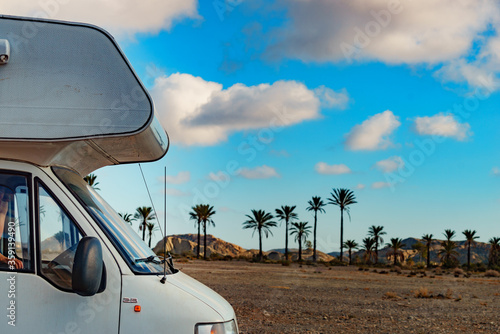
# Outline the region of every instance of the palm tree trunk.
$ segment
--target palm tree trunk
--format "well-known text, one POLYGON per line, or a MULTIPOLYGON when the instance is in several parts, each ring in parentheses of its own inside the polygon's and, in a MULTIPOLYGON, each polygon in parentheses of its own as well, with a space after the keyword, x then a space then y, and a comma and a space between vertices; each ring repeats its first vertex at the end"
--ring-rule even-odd
POLYGON ((288 262, 288 219, 285 220, 286 228, 285 245, 285 258, 288 262))
POLYGON ((470 253, 471 243, 469 240, 468 245, 468 250, 467 267, 470 272, 470 253))
POLYGON ((317 261, 316 248, 316 240, 317 222, 317 211, 315 211, 314 224, 314 242, 313 249, 313 261, 315 262, 317 261))
POLYGON ((397 254, 395 248, 394 250, 394 266, 398 265, 397 264, 397 254))
POLYGON ((206 239, 207 235, 206 234, 206 222, 203 222, 203 226, 204 240, 204 259, 206 259, 207 248, 206 243, 207 245, 206 239))
POLYGON ((299 262, 303 261, 302 260, 302 255, 301 257, 302 249, 302 241, 301 243, 302 236, 300 236, 299 241, 299 262))
POLYGON ((430 268, 430 255, 431 257, 430 250, 430 242, 427 246, 427 268, 430 268))
POLYGON ((343 208, 341 208, 341 223, 340 240, 340 262, 343 262, 343 208))
POLYGON ((142 230, 143 234, 142 237, 143 241, 145 241, 145 233, 146 227, 146 223, 145 219, 142 223, 142 230))
POLYGON ((149 243, 148 244, 149 248, 151 248, 151 244, 152 234, 151 232, 149 235, 149 243))
POLYGON ((262 235, 260 227, 259 230, 259 261, 262 261, 263 256, 262 245, 262 235))
POLYGON ((375 247, 375 253, 376 255, 375 264, 379 263, 378 262, 378 237, 376 238, 375 247))
POLYGON ((352 254, 351 248, 349 248, 349 265, 351 265, 352 261, 351 256, 351 252, 352 254))
POLYGON ((197 257, 199 260, 200 256, 200 235, 201 223, 202 222, 198 221, 198 235, 197 252, 197 257))

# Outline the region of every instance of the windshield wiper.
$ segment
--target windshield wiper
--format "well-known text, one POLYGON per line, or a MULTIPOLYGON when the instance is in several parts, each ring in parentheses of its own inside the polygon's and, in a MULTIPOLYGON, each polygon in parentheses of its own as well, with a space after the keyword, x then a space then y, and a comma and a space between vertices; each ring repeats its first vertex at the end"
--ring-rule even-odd
POLYGON ((161 256, 156 255, 152 255, 146 258, 133 259, 135 263, 147 263, 162 264, 166 262, 172 272, 172 273, 176 273, 178 270, 174 267, 172 255, 169 252, 168 255, 170 255, 166 258, 161 256))
POLYGON ((134 259, 134 262, 137 263, 147 263, 164 264, 162 263, 166 260, 164 259, 158 260, 155 258, 162 258, 159 256, 155 255, 151 255, 150 257, 144 258, 134 259))

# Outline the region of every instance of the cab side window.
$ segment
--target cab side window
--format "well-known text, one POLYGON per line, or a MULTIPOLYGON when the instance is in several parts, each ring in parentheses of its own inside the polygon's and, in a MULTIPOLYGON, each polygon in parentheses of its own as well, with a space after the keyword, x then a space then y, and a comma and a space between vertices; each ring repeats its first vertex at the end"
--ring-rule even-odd
POLYGON ((38 186, 38 214, 40 225, 40 240, 41 274, 56 286, 65 290, 72 290, 72 273, 74 256, 79 242, 83 236, 71 218, 48 191, 40 184, 38 186))
POLYGON ((27 177, 20 175, 11 174, 7 172, 0 172, 0 270, 15 271, 33 271, 32 246, 31 247, 30 233, 29 194, 27 177))

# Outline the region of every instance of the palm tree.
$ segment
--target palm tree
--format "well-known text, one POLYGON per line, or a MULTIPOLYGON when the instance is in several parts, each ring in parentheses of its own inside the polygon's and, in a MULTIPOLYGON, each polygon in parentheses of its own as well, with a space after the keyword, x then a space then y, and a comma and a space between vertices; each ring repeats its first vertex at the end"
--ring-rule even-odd
POLYGON ((363 239, 363 243, 364 259, 366 263, 370 263, 372 258, 376 258, 376 254, 374 251, 375 241, 374 239, 370 237, 367 237, 363 239))
POLYGON ((200 256, 200 240, 201 232, 200 234, 201 224, 201 217, 200 219, 201 205, 199 204, 191 208, 193 211, 189 213, 190 215, 190 219, 196 220, 195 225, 198 229, 197 240, 197 258, 201 257, 200 256))
POLYGON ((310 211, 314 211, 314 227, 313 236, 314 240, 313 249, 313 261, 316 262, 317 260, 316 247, 316 243, 317 237, 316 239, 317 223, 317 214, 318 212, 325 213, 325 210, 322 208, 326 205, 321 199, 321 197, 317 196, 313 196, 312 200, 308 201, 309 207, 305 210, 310 211))
POLYGON ((215 227, 215 224, 211 217, 216 213, 213 209, 213 206, 211 206, 207 204, 203 205, 200 205, 199 211, 199 215, 201 222, 203 226, 204 240, 204 259, 208 258, 207 257, 207 235, 206 231, 207 227, 207 224, 211 225, 215 227))
POLYGON ((498 237, 492 237, 489 241, 490 245, 491 245, 488 259, 490 268, 491 267, 497 265, 499 265, 500 255, 500 238, 498 237))
POLYGON ((272 227, 276 227, 278 223, 272 221, 273 217, 270 213, 268 213, 263 210, 251 210, 253 216, 247 215, 248 220, 243 223, 243 229, 253 229, 252 238, 256 230, 258 231, 259 237, 259 260, 261 261, 263 257, 262 246, 262 233, 263 231, 267 239, 269 234, 273 235, 270 229, 272 227))
POLYGON ((125 222, 130 224, 131 225, 132 225, 132 221, 135 220, 135 219, 132 214, 126 213, 118 213, 118 214, 125 222))
POLYGON ((85 175, 84 179, 88 184, 90 186, 95 190, 101 190, 96 186, 100 183, 98 182, 96 182, 97 177, 98 176, 94 174, 90 174, 86 176, 85 175))
POLYGON ((374 238, 375 240, 376 263, 378 263, 378 250, 379 242, 381 243, 385 242, 381 236, 386 234, 386 232, 382 230, 385 227, 381 226, 377 226, 373 225, 369 228, 368 235, 374 238))
POLYGON ((341 188, 339 189, 333 189, 333 192, 331 194, 332 198, 329 198, 328 204, 331 204, 339 207, 341 212, 341 220, 340 241, 340 261, 343 262, 343 212, 346 211, 350 219, 350 214, 349 205, 357 203, 355 199, 356 199, 352 190, 341 188))
POLYGON ((152 236, 154 233, 154 232, 158 230, 158 228, 155 224, 154 222, 148 222, 146 226, 148 230, 149 236, 149 241, 148 245, 151 249, 151 244, 152 236))
POLYGON ((348 248, 349 258, 349 264, 350 266, 352 262, 351 253, 352 255, 352 250, 357 248, 358 246, 358 244, 353 240, 348 240, 344 243, 344 247, 348 248))
POLYGON ((419 241, 418 241, 410 247, 416 251, 416 255, 418 255, 419 262, 422 261, 422 256, 426 257, 426 246, 419 241))
POLYGON ((303 261, 302 260, 302 244, 306 239, 309 236, 311 227, 309 225, 308 227, 308 222, 292 222, 291 224, 292 226, 290 230, 291 230, 291 235, 295 235, 295 241, 298 242, 299 246, 299 262, 303 261))
POLYGON ((451 240, 455 235, 455 231, 450 229, 446 229, 444 233, 445 237, 446 237, 447 241, 451 241, 451 240))
POLYGON ((458 261, 456 257, 460 254, 455 250, 457 248, 457 244, 454 241, 450 240, 445 240, 447 241, 442 241, 441 244, 442 248, 438 252, 441 257, 440 258, 442 262, 445 266, 451 267, 456 265, 458 261))
POLYGON ((285 221, 286 228, 285 245, 285 259, 288 260, 288 223, 293 220, 298 219, 298 215, 297 214, 293 212, 296 207, 297 206, 282 206, 281 209, 277 209, 275 210, 276 214, 276 217, 280 220, 285 221))
POLYGON ((142 232, 142 238, 144 242, 145 240, 145 235, 147 226, 147 222, 152 220, 155 219, 155 214, 153 213, 153 209, 150 207, 138 207, 134 215, 134 219, 139 220, 140 220, 139 230, 143 231, 142 232))
POLYGON ((476 235, 476 231, 469 230, 465 230, 462 232, 466 239, 468 248, 467 259, 467 267, 469 271, 470 269, 470 257, 471 245, 476 243, 475 242, 474 240, 475 240, 479 238, 480 237, 476 235))
POLYGON ((400 250, 406 245, 402 243, 402 239, 400 238, 391 238, 390 240, 391 242, 385 245, 393 249, 389 253, 388 251, 387 255, 393 255, 394 257, 394 266, 398 265, 397 264, 397 260, 399 257, 402 263, 404 260, 404 253, 400 250))
POLYGON ((426 234, 422 236, 422 239, 426 241, 427 255, 427 268, 430 268, 430 259, 431 255, 430 251, 430 247, 433 240, 433 234, 426 234))

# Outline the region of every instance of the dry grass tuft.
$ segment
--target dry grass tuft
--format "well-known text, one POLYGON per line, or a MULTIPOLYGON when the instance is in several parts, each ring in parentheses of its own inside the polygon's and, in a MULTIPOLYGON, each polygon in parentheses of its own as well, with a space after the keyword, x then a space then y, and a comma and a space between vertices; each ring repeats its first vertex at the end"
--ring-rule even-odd
POLYGON ((386 292, 383 297, 383 299, 399 299, 402 297, 399 297, 397 293, 393 292, 386 292))
POLYGON ((415 298, 432 298, 432 291, 430 291, 425 287, 420 287, 418 290, 414 291, 414 294, 415 298))
POLYGON ((498 271, 494 270, 489 270, 485 272, 485 276, 488 277, 500 277, 500 273, 498 271))
POLYGON ((445 298, 448 299, 452 299, 453 297, 453 292, 452 290, 448 288, 445 294, 445 298))

